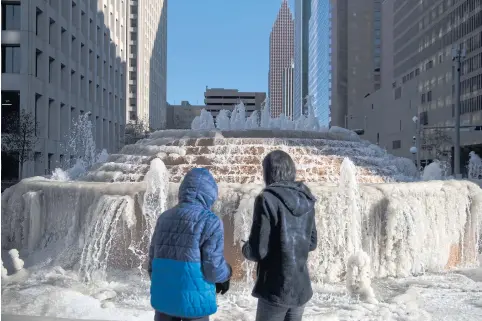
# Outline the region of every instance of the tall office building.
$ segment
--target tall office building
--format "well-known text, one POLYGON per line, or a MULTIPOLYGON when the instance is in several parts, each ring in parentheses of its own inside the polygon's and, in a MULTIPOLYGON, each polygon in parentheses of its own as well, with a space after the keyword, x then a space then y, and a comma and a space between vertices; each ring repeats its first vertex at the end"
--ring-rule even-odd
MULTIPOLYGON (((121 139, 124 129, 126 110, 126 90, 127 24, 126 5, 123 1, 81 0, 68 1, 64 0, 33 0, 29 1, 2 1, 2 123, 9 116, 19 115, 21 109, 31 113, 38 123, 37 130, 38 144, 32 152, 34 159, 24 164, 23 177, 49 174, 56 167, 69 165, 73 158, 64 148, 74 123, 80 115, 90 113, 89 117, 95 127, 95 141, 98 148, 113 152, 118 150, 122 143, 121 139)), ((9 162, 5 154, 2 157, 2 179, 18 179, 19 171, 19 162, 9 162)))
POLYGON ((380 57, 380 9, 380 0, 360 0, 356 1, 342 0, 335 1, 331 0, 331 77, 332 81, 331 94, 331 124, 343 127, 347 126, 347 119, 354 117, 364 97, 372 93, 380 87, 381 76, 380 57))
POLYGON ((311 0, 311 14, 309 20, 308 60, 308 95, 310 95, 315 114, 321 126, 329 127, 330 122, 331 88, 332 87, 331 80, 331 5, 330 0, 311 0))
POLYGON ((129 0, 129 52, 129 69, 128 122, 142 121, 154 129, 161 129, 166 127, 166 111, 167 107, 166 96, 167 44, 167 0, 129 0))
POLYGON ((283 73, 283 108, 282 113, 290 119, 293 119, 293 113, 294 91, 294 62, 289 66, 284 68, 283 73))
POLYGON ((305 106, 305 100, 308 94, 308 74, 309 52, 309 42, 310 38, 309 31, 310 24, 309 24, 311 13, 311 0, 295 0, 295 22, 294 69, 294 118, 297 119, 301 115, 306 113, 305 106))
MULTIPOLYGON (((482 4, 476 0, 460 1, 448 0, 435 2, 431 1, 398 0, 382 2, 382 45, 382 89, 366 98, 364 104, 363 115, 368 117, 368 124, 365 137, 378 143, 394 154, 411 158, 410 150, 416 130, 412 119, 415 115, 420 119, 422 143, 424 138, 437 133, 427 127, 437 127, 453 142, 445 142, 440 147, 450 156, 454 141, 455 109, 456 98, 455 94, 456 68, 452 55, 453 48, 465 48, 466 56, 462 59, 461 78, 461 126, 482 126, 482 4)), ((468 152, 472 150, 482 154, 482 135, 480 131, 473 130, 469 128, 461 132, 462 158, 462 173, 468 152)), ((433 159, 436 155, 422 145, 420 151, 421 166, 433 159)))
POLYGON ((274 118, 278 116, 283 112, 283 71, 285 67, 289 67, 293 61, 294 49, 294 24, 293 19, 287 0, 283 0, 279 11, 270 35, 270 50, 269 73, 269 94, 271 114, 274 118))

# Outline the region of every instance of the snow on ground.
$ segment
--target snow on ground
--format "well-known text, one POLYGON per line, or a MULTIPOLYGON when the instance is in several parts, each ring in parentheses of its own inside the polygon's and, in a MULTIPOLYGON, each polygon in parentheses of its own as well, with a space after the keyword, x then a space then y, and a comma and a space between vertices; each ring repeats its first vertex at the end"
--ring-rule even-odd
MULTIPOLYGON (((482 320, 482 268, 442 274, 435 274, 399 279, 373 280, 372 285, 379 303, 375 304, 366 303, 349 295, 344 283, 329 285, 315 285, 315 293, 312 300, 308 303, 303 321, 381 320, 385 321, 446 320, 456 321, 475 320, 482 320)), ((2 314, 60 317, 64 318, 102 320, 153 320, 153 314, 149 302, 149 284, 147 280, 140 277, 137 270, 120 272, 109 276, 108 281, 98 281, 88 285, 79 281, 77 273, 63 270, 59 267, 31 267, 28 276, 10 283, 2 282, 2 314)), ((231 291, 218 298, 219 311, 211 318, 215 321, 242 321, 255 320, 256 299, 252 298, 249 290, 239 285, 233 285, 231 291)))

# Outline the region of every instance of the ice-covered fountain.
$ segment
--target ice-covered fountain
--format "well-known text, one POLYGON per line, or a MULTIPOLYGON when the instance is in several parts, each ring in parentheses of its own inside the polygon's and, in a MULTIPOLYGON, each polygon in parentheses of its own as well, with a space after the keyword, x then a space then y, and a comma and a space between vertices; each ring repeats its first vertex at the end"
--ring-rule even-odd
MULTIPOLYGON (((482 210, 482 190, 475 184, 464 181, 445 181, 413 182, 418 174, 411 160, 391 156, 377 146, 361 140, 355 133, 341 128, 322 129, 310 114, 294 121, 282 116, 277 119, 269 117, 268 109, 246 118, 244 106, 238 105, 232 114, 222 110, 215 125, 212 116, 205 111, 193 123, 194 130, 172 130, 158 131, 133 145, 126 146, 117 154, 109 155, 105 162, 93 165, 91 169, 74 180, 59 181, 43 178, 25 179, 2 194, 2 248, 7 249, 18 248, 27 266, 39 262, 77 271, 85 281, 104 276, 108 268, 116 269, 143 268, 146 259, 148 242, 157 216, 167 207, 176 203, 178 186, 184 174, 192 167, 206 167, 212 171, 220 186, 220 196, 213 209, 224 220, 226 256, 235 268, 235 279, 250 283, 253 266, 242 259, 239 242, 249 234, 254 199, 263 187, 260 166, 262 158, 271 150, 283 149, 292 155, 298 167, 298 178, 306 181, 318 199, 316 206, 317 227, 320 232, 318 249, 310 255, 309 267, 316 282, 334 282, 344 279, 349 266, 370 264, 370 275, 377 277, 393 276, 400 277, 427 271, 439 271, 450 268, 475 264, 477 260, 477 248, 482 210)), ((366 276, 352 276, 363 287, 367 287, 366 276)))

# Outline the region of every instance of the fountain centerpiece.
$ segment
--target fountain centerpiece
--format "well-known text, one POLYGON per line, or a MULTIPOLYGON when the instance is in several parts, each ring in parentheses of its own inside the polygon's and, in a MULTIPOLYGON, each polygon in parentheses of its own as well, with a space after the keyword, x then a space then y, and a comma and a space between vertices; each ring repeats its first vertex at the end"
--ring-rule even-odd
POLYGON ((305 181, 317 197, 316 216, 318 231, 324 231, 317 249, 310 257, 309 267, 314 281, 340 281, 346 274, 350 258, 359 253, 365 253, 371 265, 370 273, 375 277, 406 276, 423 270, 434 271, 476 263, 482 200, 482 190, 475 184, 463 181, 442 181, 416 182, 418 173, 411 160, 391 156, 377 146, 362 140, 353 132, 340 128, 320 128, 312 113, 293 121, 285 116, 272 120, 266 108, 258 115, 247 115, 241 103, 232 113, 222 111, 215 124, 211 115, 204 110, 193 122, 193 130, 165 130, 156 132, 133 145, 124 146, 119 153, 109 155, 106 161, 95 165, 86 173, 71 181, 56 181, 44 178, 25 179, 2 194, 2 246, 6 249, 19 248, 26 264, 54 264, 77 270, 86 281, 105 274, 107 267, 124 269, 136 267, 143 272, 150 235, 157 217, 163 210, 177 202, 177 191, 184 174, 193 167, 207 167, 219 183, 219 198, 213 209, 225 222, 225 251, 228 261, 234 266, 235 278, 247 282, 251 279, 253 266, 242 259, 239 245, 250 229, 254 199, 263 187, 261 165, 262 158, 272 150, 281 149, 289 153, 296 162, 298 179, 305 181))

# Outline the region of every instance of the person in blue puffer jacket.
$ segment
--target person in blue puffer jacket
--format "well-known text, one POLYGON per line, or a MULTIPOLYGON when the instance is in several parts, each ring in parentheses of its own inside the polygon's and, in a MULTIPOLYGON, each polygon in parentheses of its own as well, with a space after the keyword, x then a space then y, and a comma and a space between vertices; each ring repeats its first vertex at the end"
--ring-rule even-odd
POLYGON ((224 258, 224 231, 222 221, 210 209, 218 195, 218 187, 211 173, 206 168, 194 168, 186 174, 179 188, 179 204, 159 215, 149 249, 149 260, 148 271, 151 278, 151 304, 155 311, 155 321, 177 321, 192 320, 205 321, 209 320, 209 316, 217 311, 216 293, 225 294, 229 289, 229 281, 233 271, 224 258))

